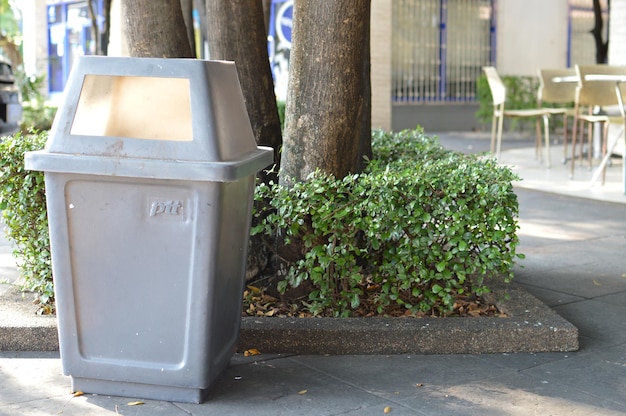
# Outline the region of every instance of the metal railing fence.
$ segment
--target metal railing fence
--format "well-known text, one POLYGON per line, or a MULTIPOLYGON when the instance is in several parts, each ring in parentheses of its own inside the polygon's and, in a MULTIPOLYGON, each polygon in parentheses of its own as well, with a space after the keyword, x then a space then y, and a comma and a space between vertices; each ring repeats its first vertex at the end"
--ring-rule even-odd
POLYGON ((480 75, 482 66, 492 64, 492 45, 494 29, 492 0, 394 0, 392 11, 393 28, 392 41, 392 98, 395 103, 427 101, 431 102, 454 101, 475 101, 476 81, 480 75))

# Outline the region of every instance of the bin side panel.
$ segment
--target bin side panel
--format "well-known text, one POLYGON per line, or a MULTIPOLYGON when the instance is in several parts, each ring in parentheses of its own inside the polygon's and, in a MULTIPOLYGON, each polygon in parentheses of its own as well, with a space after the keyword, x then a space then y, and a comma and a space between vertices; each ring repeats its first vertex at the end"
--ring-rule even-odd
POLYGON ((211 326, 215 329, 210 340, 211 348, 214 352, 214 366, 221 366, 228 362, 231 356, 239 335, 240 323, 242 308, 242 296, 245 282, 244 280, 249 238, 254 180, 254 175, 237 181, 222 184, 222 190, 221 197, 222 205, 220 218, 223 226, 219 228, 217 253, 217 258, 221 260, 218 265, 212 292, 214 299, 208 304, 212 309, 211 316, 213 320, 211 326), (230 323, 225 326, 224 322, 230 323))
POLYGON ((185 365, 186 329, 183 323, 188 321, 187 301, 190 290, 193 245, 194 215, 191 211, 196 197, 191 189, 172 186, 99 181, 95 184, 88 180, 74 180, 68 182, 65 190, 73 288, 73 301, 75 306, 77 338, 80 353, 84 360, 143 367, 153 366, 174 369, 185 365))
POLYGON ((54 173, 45 173, 46 200, 50 242, 52 272, 54 283, 55 300, 57 313, 57 322, 59 337, 59 347, 62 360, 63 375, 71 375, 71 363, 63 357, 78 357, 76 345, 76 331, 74 306, 71 295, 72 289, 69 246, 67 227, 67 217, 65 213, 65 204, 64 189, 66 181, 65 175, 54 173))

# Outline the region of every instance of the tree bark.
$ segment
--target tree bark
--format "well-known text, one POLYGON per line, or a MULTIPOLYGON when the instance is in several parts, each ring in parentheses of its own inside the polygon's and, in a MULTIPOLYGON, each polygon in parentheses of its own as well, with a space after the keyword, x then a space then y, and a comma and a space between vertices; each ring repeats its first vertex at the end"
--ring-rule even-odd
POLYGON ((195 58, 190 46, 182 13, 180 0, 122 0, 122 18, 130 56, 137 57, 182 58, 195 58))
POLYGON ((186 28, 187 35, 189 42, 191 51, 195 54, 196 50, 195 35, 193 21, 193 0, 180 0, 182 13, 186 28))
POLYGON ((101 45, 102 53, 104 55, 108 55, 108 48, 110 37, 111 15, 111 0, 104 0, 103 4, 104 26, 101 45))
POLYGON ((211 59, 233 60, 236 65, 250 121, 257 143, 274 148, 275 156, 275 163, 279 163, 279 152, 282 140, 281 130, 267 48, 267 37, 265 27, 263 10, 261 1, 239 0, 206 0, 208 29, 209 49, 211 59))
POLYGON ((262 1, 263 9, 264 19, 266 34, 269 33, 270 18, 271 10, 271 0, 260 0, 262 1))
MULTIPOLYGON (((279 153, 282 141, 281 130, 267 48, 267 39, 262 2, 258 0, 206 0, 209 49, 211 59, 233 60, 236 65, 242 90, 252 129, 258 144, 272 147, 274 151, 274 161, 279 164, 279 153)), ((263 274, 269 266, 272 254, 269 248, 274 246, 274 241, 267 240, 261 236, 253 236, 250 240, 247 263, 246 280, 250 281, 263 274)), ((277 170, 273 168, 272 173, 260 172, 259 177, 263 182, 277 181, 276 174, 277 170)), ((263 200, 254 202, 259 205, 264 204, 263 200)), ((257 219, 253 218, 253 225, 257 224, 257 219)))
POLYGON ((364 105, 360 130, 360 146, 357 161, 357 170, 362 171, 366 165, 366 160, 371 160, 372 156, 371 133, 371 66, 370 32, 369 27, 371 23, 371 17, 368 10, 367 22, 368 20, 368 29, 366 34, 366 38, 363 43, 364 53, 362 76, 364 105))
MULTIPOLYGON (((305 181, 317 168, 340 179, 350 173, 358 173, 362 168, 361 155, 371 147, 371 135, 367 135, 367 141, 362 141, 370 127, 364 128, 364 123, 368 122, 369 72, 368 50, 370 7, 370 0, 347 0, 325 1, 295 0, 294 7, 291 54, 284 140, 279 179, 281 185, 290 186, 295 182, 305 181)), ((279 240, 276 249, 278 254, 275 259, 276 281, 284 277, 279 272, 302 258, 304 251, 302 241, 293 238, 291 244, 285 245, 279 240)), ((310 290, 305 281, 304 286, 283 295, 287 299, 300 296, 310 290)))
POLYGON ((325 1, 295 0, 292 36, 292 46, 286 114, 285 136, 281 164, 280 183, 288 186, 295 181, 303 181, 318 168, 339 178, 359 171, 362 145, 361 138, 363 114, 366 109, 366 86, 363 71, 366 60, 365 43, 368 38, 369 28, 370 0, 347 0, 325 1))
MULTIPOLYGON (((599 0, 593 0, 594 18, 595 23, 593 29, 589 32, 593 35, 596 48, 596 64, 606 64, 608 61, 608 45, 609 41, 608 34, 606 42, 603 41, 603 21, 601 5, 599 0)), ((609 11, 610 9, 610 0, 607 0, 609 11)))
POLYGON ((97 7, 93 0, 89 0, 87 3, 90 21, 91 21, 91 36, 94 43, 94 49, 93 53, 97 55, 102 55, 101 42, 101 34, 99 30, 97 19, 98 18, 97 7))

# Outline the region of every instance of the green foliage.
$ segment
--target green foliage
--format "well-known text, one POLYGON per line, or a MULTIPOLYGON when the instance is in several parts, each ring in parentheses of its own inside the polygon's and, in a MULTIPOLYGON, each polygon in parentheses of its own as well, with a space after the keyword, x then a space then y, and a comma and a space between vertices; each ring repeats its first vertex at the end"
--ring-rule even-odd
MULTIPOLYGON (((506 96, 505 109, 528 109, 537 107, 537 94, 539 86, 539 80, 535 77, 509 76, 500 76, 506 88, 506 96)), ((479 105, 479 109, 475 114, 479 121, 485 123, 491 123, 493 112, 493 103, 491 94, 486 77, 483 73, 477 80, 477 90, 476 94, 479 105)), ((524 128, 528 128, 528 123, 534 123, 534 120, 522 119, 511 119, 511 130, 517 127, 524 128)))
POLYGON ((19 25, 17 21, 11 4, 12 2, 8 0, 0 0, 0 21, 2 22, 2 26, 0 30, 0 34, 4 36, 15 37, 19 32, 19 25))
MULTIPOLYGON (((293 263, 286 278, 278 286, 283 291, 307 281, 311 286, 308 302, 311 313, 350 316, 365 302, 374 302, 373 308, 382 313, 390 306, 399 306, 414 312, 450 313, 456 295, 472 293, 479 295, 487 291, 489 278, 511 279, 518 241, 516 234, 518 205, 510 182, 518 178, 507 168, 498 166, 493 160, 445 151, 435 139, 415 130, 395 134, 374 131, 372 141, 374 156, 364 173, 339 179, 316 171, 306 183, 297 183, 289 188, 273 184, 258 184, 255 195, 257 201, 268 200, 255 214, 260 220, 251 232, 273 237, 280 235, 284 243, 301 242, 304 249, 300 260, 293 263)), ((0 144, 2 163, 0 171, 0 203, 9 239, 14 245, 26 289, 35 292, 43 311, 53 312, 54 302, 43 173, 24 170, 24 152, 44 148, 47 133, 9 136, 0 144)))
POLYGON ((44 75, 38 76, 34 75, 28 76, 22 71, 16 71, 15 74, 16 82, 20 90, 23 101, 28 102, 33 101, 37 103, 42 103, 45 101, 45 97, 41 92, 46 79, 44 75))
POLYGON ((0 205, 8 239, 14 245, 14 255, 18 258, 19 271, 25 283, 23 289, 35 292, 37 301, 40 305, 42 314, 54 311, 54 299, 45 194, 44 177, 42 172, 29 171, 24 168, 24 152, 42 149, 47 141, 47 133, 23 135, 19 133, 3 139, 0 143, 0 205))
POLYGON ((518 205, 510 182, 518 178, 507 168, 498 166, 493 160, 445 151, 434 138, 426 137, 420 129, 392 134, 379 131, 373 133, 374 158, 364 173, 339 179, 319 172, 312 174, 306 183, 296 183, 289 188, 273 184, 260 184, 256 190, 256 198, 272 201, 263 211, 254 213, 262 220, 251 232, 281 237, 288 244, 294 241, 303 242, 302 259, 292 264, 287 276, 278 286, 282 291, 308 281, 313 288, 309 295, 309 311, 318 315, 330 311, 337 316, 351 316, 363 301, 374 299, 376 310, 381 313, 390 305, 399 305, 413 312, 434 311, 444 315, 450 312, 456 295, 470 292, 478 295, 487 291, 487 277, 500 277, 507 281, 511 279, 518 241, 516 234, 518 205))
POLYGON ((277 106, 279 117, 281 128, 281 130, 284 130, 285 116, 285 111, 286 105, 285 101, 279 100, 277 102, 277 106))
POLYGON ((45 81, 45 76, 26 76, 23 71, 16 71, 16 80, 19 86, 21 92, 23 103, 23 117, 21 125, 21 131, 25 134, 30 131, 45 131, 50 129, 57 110, 56 106, 51 106, 45 103, 45 96, 41 93, 42 87, 45 81))
POLYGON ((477 80, 476 85, 476 96, 479 106, 479 108, 475 114, 476 118, 483 123, 491 123, 493 114, 493 104, 492 97, 486 77, 483 73, 477 80))
POLYGON ((49 131, 57 111, 57 107, 45 104, 32 106, 32 103, 24 103, 23 108, 23 116, 21 124, 21 132, 26 135, 30 131, 49 131))

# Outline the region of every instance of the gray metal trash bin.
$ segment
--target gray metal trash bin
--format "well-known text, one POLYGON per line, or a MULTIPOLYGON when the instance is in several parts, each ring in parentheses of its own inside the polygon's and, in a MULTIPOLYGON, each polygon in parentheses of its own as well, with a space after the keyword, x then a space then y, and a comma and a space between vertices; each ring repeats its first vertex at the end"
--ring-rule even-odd
POLYGON ((202 402, 204 393, 229 363, 239 333, 242 295, 255 173, 273 162, 272 148, 256 147, 233 62, 174 59, 81 57, 73 68, 45 150, 25 154, 26 169, 44 171, 45 177, 61 356, 64 375, 71 375, 73 391, 183 402, 202 402))

